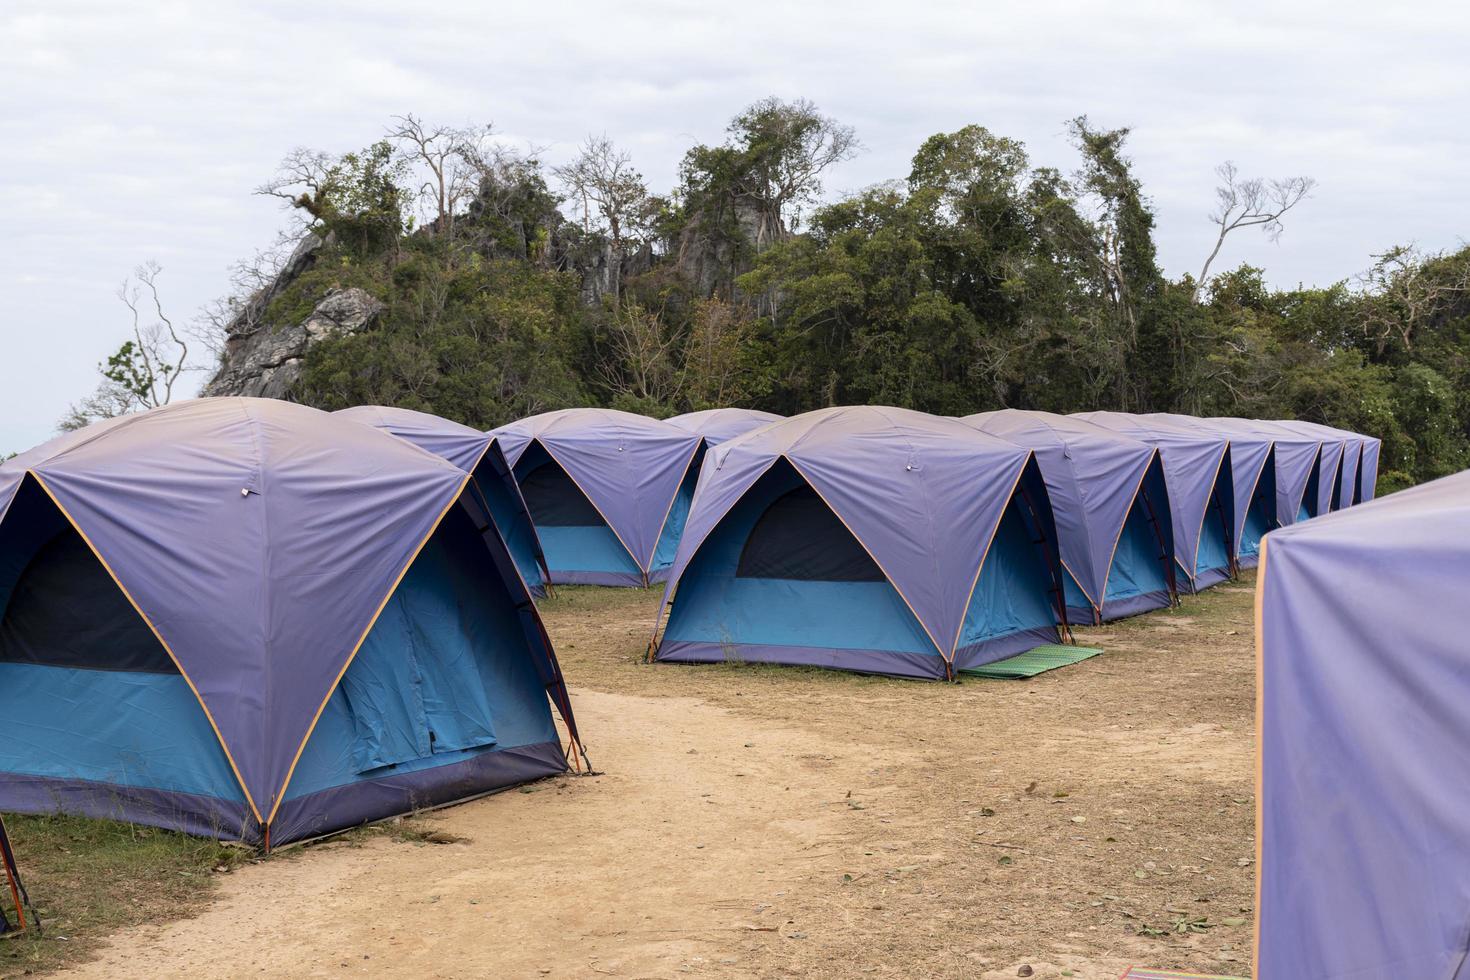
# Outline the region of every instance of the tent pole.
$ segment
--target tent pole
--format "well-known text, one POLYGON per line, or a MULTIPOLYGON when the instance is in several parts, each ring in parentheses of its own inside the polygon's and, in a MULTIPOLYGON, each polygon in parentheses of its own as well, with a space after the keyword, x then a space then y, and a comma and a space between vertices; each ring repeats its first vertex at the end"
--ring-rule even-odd
MULTIPOLYGON (((23 884, 20 879, 18 867, 3 820, 0 820, 0 864, 4 865, 8 884, 16 910, 19 929, 24 932, 29 926, 26 915, 26 908, 31 904, 23 884)), ((31 919, 38 933, 42 932, 39 918, 31 906, 31 919)))
POLYGON ((1232 580, 1237 579, 1239 570, 1233 537, 1233 530, 1225 516, 1218 491, 1212 493, 1212 498, 1214 502, 1216 512, 1221 524, 1227 551, 1227 567, 1232 580))

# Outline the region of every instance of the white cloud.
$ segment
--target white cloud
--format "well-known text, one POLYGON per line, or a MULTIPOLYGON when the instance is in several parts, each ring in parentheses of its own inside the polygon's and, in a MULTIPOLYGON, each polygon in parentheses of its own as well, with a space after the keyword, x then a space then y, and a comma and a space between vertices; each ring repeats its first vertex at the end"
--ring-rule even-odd
POLYGON ((589 132, 605 132, 631 149, 651 184, 668 188, 689 145, 719 139, 729 116, 763 95, 806 96, 858 129, 867 151, 827 181, 833 194, 907 173, 909 156, 926 136, 974 122, 1026 142, 1036 163, 1071 168, 1064 120, 1084 112, 1100 125, 1132 127, 1131 156, 1158 209, 1161 258, 1172 274, 1196 269, 1206 243, 1215 164, 1233 158, 1245 173, 1314 175, 1321 184, 1276 246, 1263 238, 1232 239, 1222 260, 1263 265, 1275 284, 1330 283, 1361 270, 1376 250, 1411 239, 1431 248, 1455 246, 1470 224, 1462 175, 1470 150, 1470 79, 1461 54, 1470 40, 1470 8, 1442 1, 1402 9, 1364 3, 1035 2, 1007 7, 960 2, 804 4, 752 0, 735 8, 678 2, 522 4, 361 2, 151 3, 12 0, 0 10, 0 127, 0 215, 0 451, 24 448, 47 435, 67 404, 90 389, 97 360, 122 338, 115 286, 138 262, 159 258, 168 302, 183 315, 225 290, 229 264, 268 242, 284 220, 275 203, 249 194, 296 144, 341 151, 371 143, 391 114, 409 111, 455 123, 493 121, 506 136, 564 156, 589 132))

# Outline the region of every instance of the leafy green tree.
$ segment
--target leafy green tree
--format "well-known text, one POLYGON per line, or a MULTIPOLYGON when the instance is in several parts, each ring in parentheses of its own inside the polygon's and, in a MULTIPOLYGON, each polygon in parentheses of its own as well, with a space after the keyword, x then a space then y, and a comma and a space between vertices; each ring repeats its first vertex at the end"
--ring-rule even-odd
POLYGON ((321 153, 298 148, 283 161, 276 176, 256 192, 277 197, 309 216, 309 227, 324 238, 331 237, 338 241, 349 255, 364 258, 395 247, 404 231, 407 200, 403 185, 408 177, 408 166, 387 138, 357 152, 348 153, 336 159, 321 153))

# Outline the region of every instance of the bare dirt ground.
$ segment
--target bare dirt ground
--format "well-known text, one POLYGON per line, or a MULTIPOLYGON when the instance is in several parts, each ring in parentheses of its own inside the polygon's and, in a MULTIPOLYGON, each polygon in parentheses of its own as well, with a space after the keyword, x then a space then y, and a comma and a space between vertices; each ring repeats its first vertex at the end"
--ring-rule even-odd
POLYGON ((567 589, 545 607, 598 776, 561 778, 405 822, 464 839, 447 845, 416 841, 421 833, 362 834, 284 854, 224 877, 215 902, 194 918, 120 932, 78 975, 560 977, 1017 977, 1116 978, 1130 963, 1238 975, 1248 973, 1253 871, 1251 582, 1186 599, 1183 609, 1078 632, 1078 641, 1106 647, 1105 655, 1031 680, 929 684, 784 668, 641 665, 658 596, 653 592, 567 589))

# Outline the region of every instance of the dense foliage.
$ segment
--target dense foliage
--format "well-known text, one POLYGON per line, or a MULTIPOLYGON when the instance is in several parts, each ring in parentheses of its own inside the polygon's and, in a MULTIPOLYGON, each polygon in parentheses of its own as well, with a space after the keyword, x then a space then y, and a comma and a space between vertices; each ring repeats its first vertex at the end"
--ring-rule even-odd
POLYGON ((1383 437, 1383 485, 1392 488, 1470 466, 1470 249, 1442 257, 1392 248, 1361 276, 1325 288, 1272 290, 1259 269, 1242 266, 1203 283, 1164 276, 1155 257, 1154 213, 1125 152, 1128 131, 1099 129, 1082 117, 1070 123, 1079 162, 1072 174, 1033 165, 1023 144, 974 125, 931 137, 916 151, 907 177, 818 206, 822 172, 857 149, 853 132, 804 104, 765 100, 734 119, 724 144, 690 149, 674 194, 657 198, 610 141, 589 140, 583 157, 555 171, 569 194, 556 195, 536 160, 442 145, 435 207, 416 228, 411 213, 413 153, 394 155, 384 143, 322 166, 291 201, 329 243, 316 264, 272 301, 267 320, 298 323, 329 288, 360 285, 387 304, 374 330, 317 344, 296 398, 331 409, 362 403, 400 404, 486 427, 550 408, 597 402, 658 415, 721 405, 744 405, 788 414, 832 404, 884 402, 952 416, 1006 406, 1064 411, 1108 409, 1311 419, 1383 437), (455 179, 474 181, 458 211, 444 204, 455 179))

